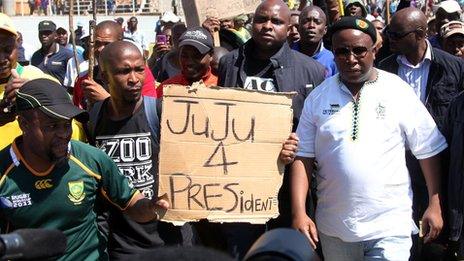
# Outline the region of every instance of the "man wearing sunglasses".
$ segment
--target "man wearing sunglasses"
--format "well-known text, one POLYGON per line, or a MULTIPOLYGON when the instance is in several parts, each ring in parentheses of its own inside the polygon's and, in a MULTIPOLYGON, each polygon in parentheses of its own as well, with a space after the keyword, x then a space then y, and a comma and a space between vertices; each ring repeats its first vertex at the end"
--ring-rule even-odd
POLYGON ((375 45, 377 34, 373 24, 361 17, 343 17, 330 28, 335 60, 340 74, 323 81, 306 99, 297 130, 297 134, 300 140, 296 159, 291 166, 292 208, 293 227, 306 235, 314 248, 320 240, 325 260, 409 260, 412 232, 418 232, 412 221, 412 208, 411 185, 404 157, 405 149, 409 148, 420 160, 431 201, 422 219, 427 241, 437 237, 443 226, 439 195, 440 185, 439 159, 436 155, 447 147, 446 141, 434 123, 433 119, 408 85, 397 76, 373 67, 376 50, 375 45), (318 161, 317 180, 318 205, 316 211, 316 225, 306 214, 305 198, 308 191, 314 161, 318 161))
MULTIPOLYGON (((413 8, 406 8, 399 11, 393 16, 386 35, 389 37, 390 47, 395 53, 380 62, 378 68, 385 70, 398 75, 402 79, 409 84, 434 119, 440 130, 442 130, 447 109, 451 100, 463 89, 464 83, 464 61, 437 48, 432 47, 430 43, 426 38, 427 20, 425 16, 419 9, 413 8)), ((428 200, 427 191, 419 163, 415 157, 407 150, 406 159, 411 178, 414 197, 413 210, 414 219, 417 225, 419 220, 428 204, 428 200)))

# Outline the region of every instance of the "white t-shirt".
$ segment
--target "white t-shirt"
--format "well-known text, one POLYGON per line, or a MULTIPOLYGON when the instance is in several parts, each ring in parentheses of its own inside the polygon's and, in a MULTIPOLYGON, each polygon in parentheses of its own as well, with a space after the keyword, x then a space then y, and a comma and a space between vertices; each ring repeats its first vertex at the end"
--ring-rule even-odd
POLYGON ((419 160, 436 155, 447 147, 446 142, 429 113, 410 87, 397 76, 378 69, 378 80, 366 84, 361 91, 359 102, 356 106, 352 95, 346 86, 339 81, 338 74, 326 80, 313 90, 305 101, 297 132, 300 139, 298 156, 307 157, 315 157, 318 162, 317 185, 318 203, 316 213, 316 224, 319 231, 327 235, 339 238, 347 242, 356 242, 392 236, 409 235, 417 230, 412 219, 412 194, 409 176, 405 160, 405 149, 407 145, 419 160), (357 121, 354 116, 357 106, 357 121))

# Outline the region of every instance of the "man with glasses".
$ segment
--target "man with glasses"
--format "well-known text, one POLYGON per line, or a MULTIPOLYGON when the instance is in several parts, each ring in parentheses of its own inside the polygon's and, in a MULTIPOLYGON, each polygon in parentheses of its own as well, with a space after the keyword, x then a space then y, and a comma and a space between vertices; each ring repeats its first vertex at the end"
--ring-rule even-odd
POLYGON ((443 226, 439 196, 440 188, 440 171, 438 154, 447 147, 446 141, 439 131, 430 115, 411 89, 399 77, 373 67, 376 50, 375 44, 377 35, 375 27, 366 19, 359 17, 343 17, 332 26, 330 31, 335 59, 340 74, 326 80, 313 91, 305 101, 297 131, 300 141, 296 159, 291 167, 293 227, 306 235, 314 248, 320 239, 325 260, 363 260, 378 258, 384 260, 409 260, 412 233, 418 231, 411 220, 412 210, 411 186, 404 156, 406 146, 419 158, 429 190, 430 204, 422 219, 427 241, 437 237, 443 226), (316 225, 306 214, 305 200, 315 160, 318 164, 317 179, 318 204, 316 211, 316 225))
MULTIPOLYGON (((427 20, 424 14, 419 10, 415 8, 406 8, 399 11, 393 16, 387 32, 391 48, 395 53, 380 62, 378 68, 385 70, 398 75, 402 79, 407 82, 427 109, 434 119, 440 130, 442 130, 447 109, 451 100, 463 89, 464 83, 464 64, 462 60, 447 53, 437 48, 433 48, 430 43, 426 38, 427 20)), ((417 225, 428 204, 428 199, 427 192, 419 163, 409 150, 407 152, 406 157, 408 167, 411 177, 414 197, 413 210, 414 219, 417 225)))

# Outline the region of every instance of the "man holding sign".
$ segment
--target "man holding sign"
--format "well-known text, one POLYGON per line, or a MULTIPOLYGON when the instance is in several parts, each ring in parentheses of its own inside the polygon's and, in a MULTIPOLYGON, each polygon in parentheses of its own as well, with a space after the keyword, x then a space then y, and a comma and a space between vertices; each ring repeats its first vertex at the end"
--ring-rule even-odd
MULTIPOLYGON (((290 11, 287 5, 281 0, 265 0, 256 9, 252 25, 252 38, 240 48, 229 53, 221 59, 219 67, 219 86, 240 87, 245 89, 269 92, 297 92, 292 100, 293 118, 293 131, 297 127, 305 99, 313 88, 320 84, 324 79, 326 69, 312 58, 298 52, 291 50, 287 42, 287 33, 290 20, 290 11)), ((290 226, 290 204, 288 170, 284 177, 284 183, 279 194, 279 205, 280 217, 277 222, 279 226, 290 226)), ((257 234, 252 232, 258 227, 242 225, 227 230, 232 234, 237 234, 237 237, 230 236, 238 245, 242 246, 257 234)))

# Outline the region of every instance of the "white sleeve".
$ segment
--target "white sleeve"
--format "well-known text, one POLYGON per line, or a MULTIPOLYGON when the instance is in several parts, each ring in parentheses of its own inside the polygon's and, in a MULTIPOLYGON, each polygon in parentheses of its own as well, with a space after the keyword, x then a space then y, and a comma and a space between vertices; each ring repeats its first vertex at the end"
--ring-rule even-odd
POLYGON ((68 59, 67 63, 67 67, 65 75, 63 82, 63 85, 67 87, 73 87, 74 85, 74 81, 77 75, 76 68, 74 68, 73 64, 75 60, 74 61, 74 57, 70 59, 68 59))
POLYGON ((143 51, 148 50, 146 39, 144 34, 142 34, 141 41, 142 49, 145 50, 143 51))
POLYGON ((405 134, 409 148, 417 159, 425 159, 436 155, 448 147, 445 138, 440 132, 435 122, 430 114, 411 88, 406 88, 400 98, 404 109, 400 114, 400 125, 404 134, 405 134))
POLYGON ((299 139, 299 142, 297 156, 312 158, 316 157, 315 156, 315 139, 317 128, 313 121, 313 115, 312 96, 311 95, 306 98, 303 109, 296 132, 299 139))

